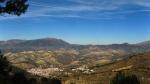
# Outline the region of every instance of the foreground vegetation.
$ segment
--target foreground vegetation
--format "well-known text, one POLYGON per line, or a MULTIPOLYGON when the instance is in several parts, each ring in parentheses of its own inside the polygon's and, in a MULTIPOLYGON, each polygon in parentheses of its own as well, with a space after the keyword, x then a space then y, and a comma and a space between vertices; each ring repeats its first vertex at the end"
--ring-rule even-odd
POLYGON ((116 76, 111 80, 110 84, 140 84, 140 82, 136 76, 137 75, 127 75, 127 76, 123 73, 122 72, 118 72, 116 76))

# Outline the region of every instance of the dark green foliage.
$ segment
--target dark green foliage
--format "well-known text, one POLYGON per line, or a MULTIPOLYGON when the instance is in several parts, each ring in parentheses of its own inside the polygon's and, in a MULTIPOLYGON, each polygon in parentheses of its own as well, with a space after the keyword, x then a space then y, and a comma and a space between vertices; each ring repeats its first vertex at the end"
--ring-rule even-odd
POLYGON ((11 83, 14 84, 27 84, 28 82, 28 81, 24 74, 20 72, 18 72, 14 74, 15 75, 11 77, 11 83))
POLYGON ((3 73, 7 71, 9 66, 8 67, 9 62, 7 61, 6 56, 5 58, 1 52, 0 50, 0 73, 3 73))
POLYGON ((11 69, 9 65, 9 63, 6 58, 6 56, 5 58, 1 52, 0 50, 0 84, 3 83, 4 84, 8 84, 8 81, 5 80, 9 80, 9 73, 11 69))
POLYGON ((136 76, 137 75, 131 75, 125 76, 125 74, 121 72, 117 73, 117 74, 113 79, 110 84, 140 84, 140 82, 136 76))
POLYGON ((54 79, 42 78, 41 79, 41 83, 44 84, 61 84, 61 80, 53 78, 54 79))
POLYGON ((5 13, 11 14, 14 15, 18 15, 19 16, 23 13, 25 13, 28 7, 27 1, 29 0, 0 0, 0 14, 5 13))
POLYGON ((43 84, 49 84, 49 80, 46 78, 42 78, 41 81, 43 84))
POLYGON ((24 74, 25 73, 19 72, 21 73, 17 72, 12 72, 12 67, 11 66, 4 55, 1 53, 1 50, 0 53, 0 84, 27 84, 27 79, 24 74))
POLYGON ((30 77, 29 82, 28 84, 37 84, 37 80, 35 78, 31 78, 30 77))
POLYGON ((61 84, 61 80, 57 79, 52 79, 52 84, 61 84))

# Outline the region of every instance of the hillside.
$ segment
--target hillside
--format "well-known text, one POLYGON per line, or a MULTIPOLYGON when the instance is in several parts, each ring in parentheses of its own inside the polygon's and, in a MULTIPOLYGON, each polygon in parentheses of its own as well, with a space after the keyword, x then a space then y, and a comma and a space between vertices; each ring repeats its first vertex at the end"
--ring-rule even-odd
POLYGON ((15 53, 11 52, 5 53, 5 55, 11 63, 19 67, 24 69, 35 68, 41 67, 44 68, 55 66, 67 67, 72 66, 81 66, 85 64, 88 66, 94 66, 99 65, 99 66, 113 62, 119 60, 123 59, 128 57, 129 53, 127 51, 119 49, 115 50, 116 49, 104 49, 93 47, 88 48, 79 50, 78 50, 70 48, 71 49, 64 49, 64 48, 53 50, 45 50, 27 51, 19 52, 15 53))
POLYGON ((150 46, 150 41, 146 41, 142 42, 137 44, 137 45, 144 46, 150 46))
POLYGON ((35 50, 46 49, 44 50, 49 49, 64 48, 69 47, 70 45, 70 44, 60 39, 52 38, 41 38, 43 39, 28 40, 14 39, 6 41, 0 41, 0 49, 4 50, 6 53, 7 51, 18 52, 28 50, 35 50))
MULTIPOLYGON (((63 67, 63 68, 60 66, 56 66, 45 68, 41 68, 39 67, 35 68, 27 69, 25 70, 34 76, 38 76, 36 75, 50 78, 49 77, 61 78, 62 84, 110 84, 110 82, 115 76, 118 72, 122 72, 126 74, 125 75, 133 74, 137 76, 137 77, 140 82, 140 84, 149 84, 150 82, 150 60, 150 52, 146 52, 148 53, 143 53, 139 54, 131 55, 126 58, 122 59, 123 60, 114 61, 110 63, 105 64, 98 66, 99 65, 93 66, 89 65, 83 64, 79 66, 71 66, 63 67)), ((23 66, 18 66, 21 67, 23 66)))
POLYGON ((68 84, 72 83, 77 84, 109 84, 110 80, 112 80, 112 79, 117 73, 121 71, 122 73, 123 71, 126 75, 129 74, 135 74, 138 78, 140 80, 140 84, 149 84, 150 82, 150 60, 149 62, 150 58, 150 52, 148 53, 144 53, 130 56, 129 58, 116 62, 112 63, 102 66, 91 67, 95 72, 95 73, 88 75, 83 74, 79 73, 77 73, 74 75, 68 78, 65 79, 67 79, 64 84, 68 84))

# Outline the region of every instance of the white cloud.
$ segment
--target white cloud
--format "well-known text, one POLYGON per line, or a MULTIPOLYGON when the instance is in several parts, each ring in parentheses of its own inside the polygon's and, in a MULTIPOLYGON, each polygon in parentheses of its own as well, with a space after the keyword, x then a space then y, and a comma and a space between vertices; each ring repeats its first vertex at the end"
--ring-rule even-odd
POLYGON ((150 0, 136 0, 138 1, 134 0, 136 4, 141 6, 148 7, 150 8, 150 0))
POLYGON ((65 1, 68 1, 72 4, 70 5, 65 5, 53 4, 41 2, 36 2, 30 1, 30 5, 29 10, 26 14, 21 16, 22 17, 13 16, 9 16, 5 17, 1 16, 0 19, 0 20, 15 19, 25 18, 34 17, 47 17, 64 18, 73 18, 96 19, 110 19, 114 17, 114 15, 123 16, 127 14, 139 12, 150 12, 150 0, 65 0, 64 1, 65 4, 65 1), (143 9, 137 9, 135 10, 131 8, 133 7, 126 9, 123 8, 129 5, 133 5, 143 7, 143 9))

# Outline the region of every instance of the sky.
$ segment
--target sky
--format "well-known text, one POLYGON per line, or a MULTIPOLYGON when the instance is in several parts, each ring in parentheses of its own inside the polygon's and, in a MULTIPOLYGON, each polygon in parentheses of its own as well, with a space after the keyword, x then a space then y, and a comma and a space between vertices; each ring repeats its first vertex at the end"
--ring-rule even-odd
POLYGON ((51 38, 55 38, 62 39, 70 43, 77 44, 105 44, 122 43, 126 42, 131 43, 136 43, 144 41, 150 40, 150 0, 29 0, 28 3, 29 3, 29 7, 26 13, 18 17, 18 16, 3 14, 0 15, 0 40, 19 39, 30 39, 47 38, 47 37, 51 38))

